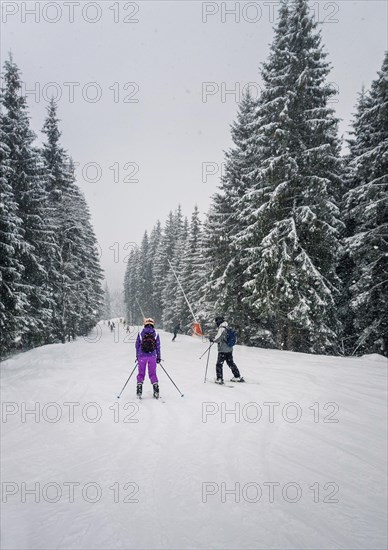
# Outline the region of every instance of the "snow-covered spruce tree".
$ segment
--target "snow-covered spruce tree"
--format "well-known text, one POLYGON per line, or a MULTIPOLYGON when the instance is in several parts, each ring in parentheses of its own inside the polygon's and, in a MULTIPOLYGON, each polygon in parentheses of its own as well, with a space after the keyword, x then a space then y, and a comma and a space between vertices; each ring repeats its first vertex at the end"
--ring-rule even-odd
POLYGON ((138 325, 143 323, 143 317, 136 299, 140 302, 140 279, 139 275, 140 261, 140 249, 132 249, 129 255, 124 279, 124 300, 126 308, 126 317, 128 322, 133 325, 138 325))
POLYGON ((141 244, 140 249, 139 269, 140 285, 139 297, 138 298, 145 316, 153 316, 152 290, 153 288, 152 275, 152 259, 150 255, 150 244, 147 231, 145 231, 141 244))
POLYGON ((177 239, 181 229, 182 221, 182 215, 180 207, 174 214, 171 210, 163 228, 159 244, 156 249, 153 267, 153 287, 152 292, 153 302, 155 309, 155 322, 162 323, 164 309, 165 303, 164 299, 167 282, 167 278, 170 271, 169 260, 171 263, 174 257, 177 239))
POLYGON ((104 298, 101 310, 101 319, 107 320, 111 319, 112 316, 111 311, 111 299, 108 285, 106 281, 105 280, 104 291, 104 298))
POLYGON ((24 246, 16 250, 17 259, 22 266, 21 279, 25 291, 26 301, 23 319, 19 319, 21 336, 21 344, 25 349, 52 341, 51 316, 53 301, 51 284, 52 258, 56 252, 56 246, 53 228, 51 224, 52 216, 46 192, 46 178, 41 157, 38 150, 33 145, 35 135, 30 128, 26 100, 21 95, 21 81, 19 69, 10 57, 4 64, 4 79, 5 87, 2 99, 4 110, 3 121, 4 141, 8 149, 8 156, 10 169, 9 180, 17 207, 17 215, 21 220, 23 231, 24 246))
POLYGON ((386 52, 382 68, 368 93, 361 96, 354 124, 354 138, 350 145, 350 160, 348 174, 349 190, 346 195, 345 200, 348 226, 350 234, 346 240, 345 247, 351 261, 352 270, 350 284, 351 308, 353 316, 353 323, 357 338, 351 353, 366 353, 377 352, 388 356, 388 315, 387 311, 388 295, 388 54, 386 52))
MULTIPOLYGON (((182 263, 180 269, 180 281, 196 318, 201 322, 201 312, 199 308, 199 302, 202 295, 205 284, 204 273, 204 262, 202 252, 202 237, 201 224, 198 207, 196 205, 191 218, 187 239, 182 257, 182 263)), ((181 322, 181 329, 185 332, 189 332, 193 325, 193 317, 182 292, 179 292, 177 300, 177 309, 179 312, 179 319, 176 320, 181 322)))
MULTIPOLYGON (((344 190, 341 202, 341 210, 344 214, 343 218, 345 223, 345 228, 342 234, 342 246, 340 252, 337 270, 338 275, 341 281, 341 291, 338 303, 338 311, 342 326, 341 336, 340 340, 341 344, 341 353, 345 355, 352 354, 355 347, 358 336, 354 324, 354 310, 350 307, 351 297, 350 286, 351 288, 355 267, 354 260, 346 244, 348 238, 354 235, 355 227, 355 220, 350 214, 347 208, 347 193, 352 187, 356 185, 354 171, 352 167, 352 159, 360 154, 358 141, 355 137, 355 132, 354 128, 358 126, 358 121, 367 105, 367 99, 364 87, 363 87, 358 99, 350 133, 351 138, 347 140, 349 147, 349 152, 344 159, 345 164, 344 181, 344 190)), ((364 135, 364 140, 366 139, 366 135, 364 135)))
POLYGON ((58 127, 57 108, 55 102, 51 101, 48 107, 48 114, 42 130, 48 140, 43 145, 42 152, 48 177, 47 184, 50 204, 54 214, 54 222, 58 251, 55 257, 53 280, 55 303, 53 310, 53 320, 56 337, 63 342, 76 336, 86 334, 97 322, 103 299, 102 278, 97 243, 90 219, 90 213, 84 197, 76 184, 73 163, 59 143, 61 134, 58 127))
POLYGON ((3 115, 0 111, 0 235, 0 333, 1 337, 0 346, 0 357, 11 351, 21 336, 24 314, 27 304, 26 292, 21 281, 22 277, 23 267, 20 261, 20 253, 24 246, 24 234, 22 226, 22 222, 17 213, 17 206, 10 181, 12 170, 9 157, 9 149, 5 142, 3 127, 3 115))
POLYGON ((133 248, 128 256, 126 266, 123 284, 124 301, 125 309, 125 317, 129 325, 134 325, 131 305, 130 288, 130 282, 131 274, 130 269, 131 257, 134 253, 133 248))
POLYGON ((74 179, 70 169, 70 159, 60 144, 59 120, 56 113, 57 109, 56 103, 51 99, 47 109, 47 117, 41 130, 46 136, 47 141, 42 146, 42 155, 44 160, 47 176, 47 190, 50 204, 53 210, 53 223, 55 228, 58 251, 54 258, 55 268, 52 281, 53 286, 54 304, 52 313, 55 337, 63 343, 68 337, 69 316, 72 308, 71 303, 76 304, 75 280, 77 276, 75 267, 70 260, 71 238, 69 231, 72 225, 67 216, 67 209, 72 207, 72 200, 71 196, 74 183, 74 179))
POLYGON ((67 153, 60 143, 61 133, 59 129, 59 120, 57 116, 57 105, 53 99, 51 99, 47 108, 47 115, 42 130, 46 137, 47 142, 42 144, 42 153, 48 174, 47 181, 47 187, 50 201, 55 208, 60 208, 60 204, 63 194, 73 183, 73 175, 70 168, 71 164, 67 153))
POLYGON ((155 260, 156 254, 160 244, 162 233, 161 224, 159 219, 156 224, 151 231, 149 239, 148 255, 147 262, 149 269, 148 277, 150 278, 150 293, 148 298, 149 302, 148 302, 150 314, 153 318, 161 319, 161 312, 157 311, 157 307, 155 303, 155 260))
POLYGON ((161 231, 159 242, 156 248, 153 266, 153 283, 152 296, 155 314, 154 317, 157 323, 161 322, 163 314, 163 294, 166 283, 167 275, 169 269, 168 258, 171 262, 174 240, 174 221, 173 212, 170 211, 167 219, 161 231))
MULTIPOLYGON (((91 221, 91 216, 87 203, 83 194, 76 184, 74 185, 73 194, 73 207, 78 213, 78 220, 82 228, 80 247, 76 258, 78 267, 78 310, 80 314, 80 320, 75 326, 74 335, 86 335, 95 326, 99 319, 99 314, 103 300, 103 291, 102 287, 103 275, 99 260, 99 251, 97 241, 91 221)), ((70 169, 74 170, 71 163, 70 169)))
POLYGON ((243 207, 243 200, 253 192, 253 183, 258 161, 258 147, 255 114, 258 102, 251 95, 248 88, 240 103, 236 121, 232 124, 231 131, 233 147, 225 153, 225 172, 221 180, 219 191, 213 198, 213 202, 205 226, 204 252, 211 267, 208 282, 205 288, 205 302, 212 305, 208 310, 208 317, 214 319, 214 313, 221 312, 225 314, 239 332, 240 341, 248 342, 252 332, 252 326, 253 320, 250 315, 247 304, 242 308, 242 300, 248 295, 243 285, 246 279, 243 265, 241 264, 243 247, 236 237, 243 233, 248 224, 248 220, 239 215, 243 207))
POLYGON ((336 274, 339 233, 343 227, 336 202, 341 183, 340 145, 337 136, 337 120, 327 102, 334 92, 326 83, 329 68, 316 25, 309 14, 306 0, 284 1, 280 6, 279 19, 269 57, 262 70, 264 86, 257 113, 258 142, 260 146, 260 165, 256 185, 262 194, 252 194, 250 203, 246 204, 240 216, 250 220, 250 225, 241 236, 246 247, 244 260, 247 264, 245 289, 249 292, 248 306, 256 311, 264 326, 271 331, 279 348, 316 353, 336 352, 338 327, 335 308, 339 284, 336 274))
MULTIPOLYGON (((176 323, 181 320, 181 312, 179 308, 182 303, 184 298, 173 271, 169 264, 165 285, 163 292, 163 310, 162 323, 165 330, 171 331, 176 323)), ((187 244, 188 230, 188 220, 182 217, 180 206, 174 216, 174 242, 170 259, 169 260, 177 276, 181 282, 181 273, 183 265, 183 261, 187 244)))

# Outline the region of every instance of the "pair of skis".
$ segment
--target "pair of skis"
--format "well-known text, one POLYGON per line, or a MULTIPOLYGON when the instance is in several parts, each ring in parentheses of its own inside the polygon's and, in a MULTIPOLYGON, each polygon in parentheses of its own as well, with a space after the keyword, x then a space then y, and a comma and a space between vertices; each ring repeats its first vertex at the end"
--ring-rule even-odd
MULTIPOLYGON (((214 383, 217 385, 226 387, 230 388, 234 388, 235 387, 234 385, 225 383, 225 382, 221 384, 215 381, 214 379, 214 383)), ((235 384, 240 383, 245 383, 245 381, 243 377, 240 381, 236 381, 235 384)), ((208 380, 207 378, 206 380, 208 380)))
MULTIPOLYGON (((161 400, 163 403, 164 401, 160 396, 159 390, 155 391, 154 389, 152 396, 153 394, 153 398, 157 400, 161 400)), ((138 390, 136 394, 136 395, 139 400, 143 399, 142 398, 142 388, 138 394, 138 390)))
MULTIPOLYGON (((154 396, 152 396, 153 398, 154 399, 159 401, 163 403, 165 403, 165 401, 160 395, 160 393, 158 397, 154 396)), ((143 396, 142 395, 138 395, 136 396, 139 401, 142 401, 143 400, 143 396)), ((147 397, 148 399, 148 396, 147 397)))

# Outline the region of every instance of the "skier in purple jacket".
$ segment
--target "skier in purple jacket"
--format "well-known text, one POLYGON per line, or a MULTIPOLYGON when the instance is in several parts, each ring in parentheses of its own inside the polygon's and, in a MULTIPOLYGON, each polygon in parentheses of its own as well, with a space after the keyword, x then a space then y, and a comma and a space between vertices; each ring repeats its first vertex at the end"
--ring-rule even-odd
POLYGON ((138 363, 137 388, 136 393, 140 398, 142 394, 142 386, 145 376, 147 363, 148 365, 148 372, 150 380, 153 385, 153 394, 155 398, 159 398, 159 390, 158 379, 156 373, 156 366, 161 360, 160 338, 154 327, 154 321, 151 317, 144 319, 144 327, 140 334, 138 334, 136 341, 136 355, 138 363))

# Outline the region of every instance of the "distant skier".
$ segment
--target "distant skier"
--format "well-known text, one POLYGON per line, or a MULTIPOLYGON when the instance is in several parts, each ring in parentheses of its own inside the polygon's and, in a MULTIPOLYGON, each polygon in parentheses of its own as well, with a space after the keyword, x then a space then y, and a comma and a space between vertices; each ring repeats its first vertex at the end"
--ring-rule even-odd
POLYGON ((176 337, 178 333, 178 332, 182 332, 180 324, 180 322, 178 322, 178 324, 174 327, 173 331, 174 335, 173 336, 172 341, 175 341, 176 337))
POLYGON ((140 398, 142 394, 142 386, 145 376, 147 364, 148 364, 148 374, 153 387, 153 394, 155 398, 159 398, 159 390, 158 379, 156 373, 156 366, 161 360, 161 353, 160 338, 154 327, 154 321, 151 317, 144 319, 144 327, 140 334, 138 334, 136 341, 136 355, 138 362, 137 389, 136 392, 140 398))
POLYGON ((233 375, 232 382, 244 382, 244 378, 240 374, 239 370, 233 359, 233 345, 228 345, 227 339, 228 333, 228 324, 222 316, 216 316, 215 321, 218 328, 218 332, 214 338, 209 338, 210 342, 214 342, 218 344, 218 354, 216 366, 216 377, 217 375, 216 384, 224 384, 223 375, 223 364, 225 360, 232 371, 233 375))

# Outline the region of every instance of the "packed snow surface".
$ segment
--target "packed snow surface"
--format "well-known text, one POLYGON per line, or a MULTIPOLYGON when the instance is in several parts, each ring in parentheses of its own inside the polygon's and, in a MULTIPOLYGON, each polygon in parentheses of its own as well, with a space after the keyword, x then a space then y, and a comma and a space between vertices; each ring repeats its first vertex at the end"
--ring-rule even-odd
MULTIPOLYGON (((149 379, 144 382, 144 399, 139 402, 135 396, 135 375, 129 382, 120 399, 116 398, 135 364, 134 341, 138 329, 127 335, 120 324, 114 334, 102 323, 92 336, 69 343, 45 346, 12 357, 2 364, 2 549, 381 549, 386 548, 387 472, 387 360, 375 355, 359 358, 336 358, 235 346, 234 357, 247 383, 221 387, 214 384, 216 349, 211 350, 207 383, 204 378, 207 355, 198 360, 208 344, 200 339, 179 335, 173 344, 170 333, 161 332, 163 366, 185 396, 181 396, 159 365, 160 401, 153 399, 149 379)), ((224 365, 224 378, 229 381, 232 372, 224 365)))

